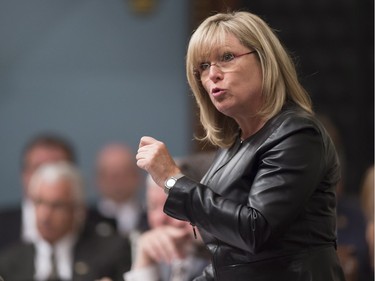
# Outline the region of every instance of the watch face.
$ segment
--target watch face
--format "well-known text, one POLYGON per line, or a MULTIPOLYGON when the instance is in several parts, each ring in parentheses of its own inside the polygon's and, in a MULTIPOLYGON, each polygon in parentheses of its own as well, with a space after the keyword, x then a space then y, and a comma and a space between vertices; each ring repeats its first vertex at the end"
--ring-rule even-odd
POLYGON ((171 178, 169 179, 168 179, 166 183, 167 187, 169 187, 169 188, 174 186, 174 185, 176 181, 175 179, 171 178))

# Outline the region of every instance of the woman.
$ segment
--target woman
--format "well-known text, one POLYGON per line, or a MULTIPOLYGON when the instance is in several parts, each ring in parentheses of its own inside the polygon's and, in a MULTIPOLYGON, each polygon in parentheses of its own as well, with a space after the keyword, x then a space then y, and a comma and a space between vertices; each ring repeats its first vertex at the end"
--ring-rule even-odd
POLYGON ((200 118, 207 134, 204 139, 221 148, 212 165, 200 184, 182 175, 172 159, 163 143, 150 137, 142 137, 136 159, 138 166, 149 172, 159 186, 163 186, 169 195, 163 210, 171 216, 188 222, 198 227, 203 238, 212 255, 212 263, 198 280, 263 280, 313 281, 345 280, 336 255, 335 216, 335 186, 339 179, 339 166, 335 150, 327 133, 314 117, 309 97, 298 81, 294 66, 277 38, 270 29, 258 16, 245 12, 212 15, 202 23, 191 37, 187 53, 187 77, 200 109, 200 118))

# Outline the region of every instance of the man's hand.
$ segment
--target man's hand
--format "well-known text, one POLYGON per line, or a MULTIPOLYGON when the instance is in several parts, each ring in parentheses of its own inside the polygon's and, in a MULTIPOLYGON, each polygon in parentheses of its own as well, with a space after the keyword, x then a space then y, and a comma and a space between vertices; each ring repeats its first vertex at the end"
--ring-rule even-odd
POLYGON ((191 242, 191 233, 186 229, 178 228, 170 226, 163 226, 148 231, 142 234, 138 242, 136 257, 133 265, 133 269, 142 268, 161 262, 169 263, 175 259, 185 258, 187 247, 185 246, 191 242))

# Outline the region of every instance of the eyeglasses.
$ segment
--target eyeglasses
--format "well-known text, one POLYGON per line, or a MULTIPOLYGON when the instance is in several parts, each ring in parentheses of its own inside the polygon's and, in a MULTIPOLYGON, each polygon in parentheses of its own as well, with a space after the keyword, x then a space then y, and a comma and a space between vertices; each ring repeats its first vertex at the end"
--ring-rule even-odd
POLYGON ((235 65, 235 59, 240 57, 254 53, 256 53, 256 51, 255 50, 243 54, 237 55, 232 54, 234 53, 227 52, 222 55, 217 61, 213 63, 211 62, 205 62, 201 63, 198 67, 194 69, 194 74, 196 78, 202 81, 203 81, 207 80, 210 71, 209 71, 211 66, 215 66, 220 69, 220 71, 224 72, 228 72, 232 71, 235 65))
POLYGON ((64 212, 69 210, 75 207, 75 204, 72 202, 54 201, 52 202, 48 201, 38 198, 33 198, 33 202, 36 208, 37 207, 43 206, 47 207, 52 210, 60 212, 64 212))

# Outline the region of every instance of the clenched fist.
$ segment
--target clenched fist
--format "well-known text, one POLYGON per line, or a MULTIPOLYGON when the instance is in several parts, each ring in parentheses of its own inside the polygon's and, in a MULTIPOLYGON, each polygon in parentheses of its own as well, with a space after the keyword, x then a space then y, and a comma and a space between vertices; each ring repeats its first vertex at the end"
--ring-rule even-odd
POLYGON ((180 173, 180 170, 174 161, 164 143, 151 137, 145 136, 140 139, 139 148, 136 157, 138 167, 142 168, 148 172, 156 183, 163 188, 165 180, 174 175, 180 173))

